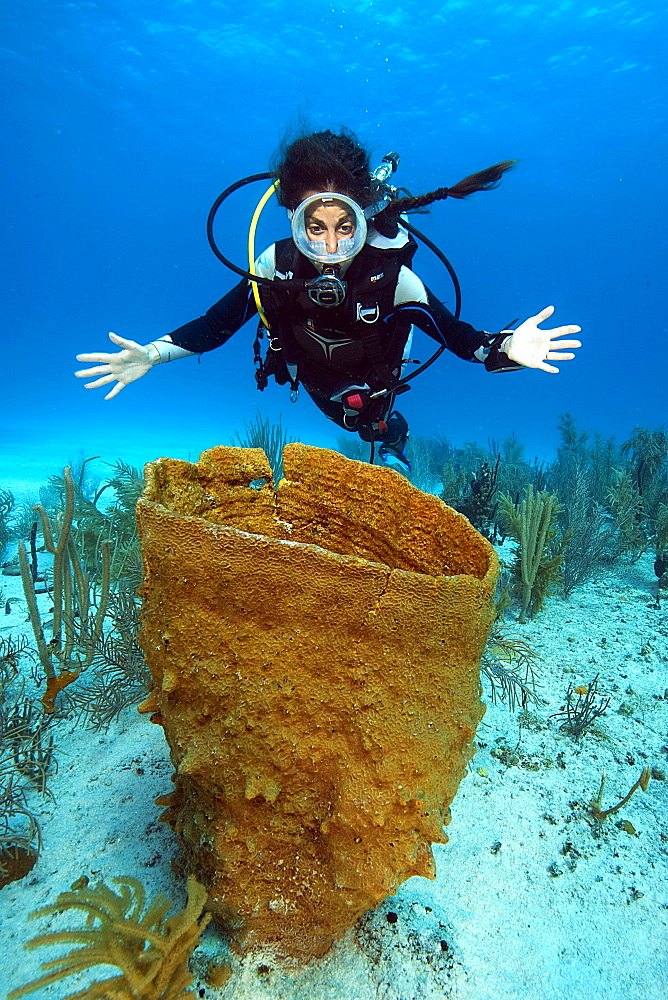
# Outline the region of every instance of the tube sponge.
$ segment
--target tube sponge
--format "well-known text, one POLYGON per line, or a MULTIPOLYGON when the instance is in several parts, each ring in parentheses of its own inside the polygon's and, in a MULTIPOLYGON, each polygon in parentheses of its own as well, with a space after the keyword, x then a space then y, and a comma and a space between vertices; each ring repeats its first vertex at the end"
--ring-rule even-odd
POLYGON ((209 910, 245 947, 264 945, 301 962, 325 953, 335 939, 412 875, 435 877, 430 843, 448 841, 443 831, 481 716, 479 663, 491 623, 498 561, 490 544, 464 518, 393 471, 346 459, 337 453, 293 443, 284 448, 284 477, 274 489, 266 456, 260 449, 218 447, 203 453, 198 464, 163 458, 146 467, 147 487, 137 507, 144 562, 142 645, 154 678, 154 688, 141 709, 163 726, 175 769, 175 790, 160 801, 181 842, 186 868, 207 887, 209 910))

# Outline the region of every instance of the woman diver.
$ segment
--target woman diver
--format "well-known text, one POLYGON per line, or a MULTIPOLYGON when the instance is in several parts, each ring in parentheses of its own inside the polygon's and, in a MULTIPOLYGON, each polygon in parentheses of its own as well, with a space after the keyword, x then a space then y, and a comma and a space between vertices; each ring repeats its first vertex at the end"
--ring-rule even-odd
POLYGON ((117 382, 104 399, 113 399, 125 385, 143 376, 155 365, 218 348, 257 312, 262 320, 255 343, 256 381, 262 390, 271 376, 297 393, 300 383, 327 417, 372 444, 378 443, 380 458, 409 465, 404 452, 409 426, 394 406, 396 396, 410 388, 410 381, 426 364, 406 376, 413 327, 418 327, 440 345, 428 364, 446 348, 464 360, 481 363, 491 372, 533 368, 558 374, 551 362, 572 359, 580 340, 558 340, 580 332, 580 326, 539 329, 554 311, 550 306, 514 328, 491 334, 479 331, 449 312, 410 268, 417 245, 412 233, 424 240, 454 274, 441 252, 407 222, 405 213, 447 197, 463 198, 472 193, 495 187, 514 161, 503 162, 464 179, 453 188, 442 188, 419 197, 403 197, 387 183, 399 159, 390 153, 372 174, 368 155, 352 133, 326 131, 303 136, 284 147, 273 172, 239 181, 220 196, 209 217, 209 238, 218 258, 243 276, 241 282, 201 317, 144 346, 110 332, 110 340, 121 349, 118 353, 80 354, 76 359, 96 366, 76 372, 78 378, 94 378, 85 388, 95 388, 117 382), (222 256, 213 239, 213 216, 226 196, 243 184, 266 177, 274 181, 264 200, 274 191, 291 219, 292 237, 275 243, 244 271, 222 256), (266 331, 270 347, 263 360, 261 342, 266 331))

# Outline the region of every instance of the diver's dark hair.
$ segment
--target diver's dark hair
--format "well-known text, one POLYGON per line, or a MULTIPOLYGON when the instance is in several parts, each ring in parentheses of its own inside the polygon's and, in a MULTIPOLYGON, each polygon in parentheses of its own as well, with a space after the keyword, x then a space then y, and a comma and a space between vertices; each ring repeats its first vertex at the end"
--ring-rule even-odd
POLYGON ((381 233, 388 236, 396 236, 396 227, 400 214, 425 207, 438 200, 443 200, 448 197, 462 199, 478 191, 495 189, 498 185, 504 173, 513 167, 518 161, 509 159, 468 176, 452 187, 443 187, 420 196, 410 196, 392 200, 381 213, 375 217, 374 223, 381 233))
MULTIPOLYGON (((337 135, 329 130, 302 135, 290 142, 284 139, 272 166, 272 173, 281 182, 276 192, 279 203, 289 209, 295 209, 309 190, 334 191, 347 195, 363 207, 373 204, 379 198, 379 192, 372 178, 369 155, 351 130, 343 129, 337 135)), ((516 160, 507 160, 468 176, 452 187, 442 187, 422 195, 394 199, 374 219, 375 226, 386 235, 396 235, 397 222, 402 213, 426 207, 436 201, 451 198, 462 199, 478 191, 494 189, 498 185, 504 173, 515 165, 516 160)))
POLYGON ((363 207, 373 203, 376 197, 371 176, 369 155, 351 131, 343 129, 338 135, 329 130, 304 135, 289 143, 283 142, 272 167, 272 173, 281 182, 276 192, 279 203, 289 209, 295 209, 308 191, 334 191, 347 195, 363 207))

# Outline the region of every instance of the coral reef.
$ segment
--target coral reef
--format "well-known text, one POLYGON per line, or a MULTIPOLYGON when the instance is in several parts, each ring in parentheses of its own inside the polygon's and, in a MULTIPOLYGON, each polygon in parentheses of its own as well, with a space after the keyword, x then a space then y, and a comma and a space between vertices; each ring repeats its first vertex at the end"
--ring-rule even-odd
POLYGON ((379 903, 411 875, 434 876, 430 842, 445 842, 450 805, 470 755, 472 738, 481 715, 479 663, 494 613, 493 599, 498 563, 494 550, 464 518, 393 471, 356 462, 329 451, 289 443, 283 453, 285 477, 273 490, 268 460, 260 449, 215 448, 203 453, 197 465, 165 458, 147 466, 147 489, 136 507, 145 564, 144 607, 141 642, 156 685, 141 709, 163 726, 176 770, 174 792, 158 800, 180 838, 185 868, 206 885, 211 913, 247 948, 259 943, 300 961, 322 953, 364 912, 379 903))

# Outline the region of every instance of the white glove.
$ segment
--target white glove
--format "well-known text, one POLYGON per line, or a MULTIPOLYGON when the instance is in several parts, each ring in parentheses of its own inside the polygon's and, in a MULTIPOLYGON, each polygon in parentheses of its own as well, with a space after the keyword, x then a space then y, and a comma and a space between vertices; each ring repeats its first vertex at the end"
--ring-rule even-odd
POLYGON ((550 305, 534 316, 526 320, 503 342, 501 349, 511 360, 525 367, 540 369, 549 373, 559 373, 559 369, 545 362, 550 361, 558 361, 571 360, 576 356, 572 353, 560 353, 565 349, 569 351, 581 347, 580 340, 567 340, 551 343, 557 338, 579 333, 581 328, 575 325, 559 327, 551 330, 541 330, 538 325, 548 319, 554 313, 554 307, 550 305))
POLYGON ((190 356, 194 353, 173 344, 169 335, 143 346, 133 341, 122 338, 111 331, 108 336, 113 343, 123 348, 119 353, 114 354, 102 353, 76 355, 78 361, 97 363, 98 367, 82 370, 75 372, 76 377, 85 378, 98 375, 102 376, 94 381, 86 384, 84 388, 96 388, 117 380, 117 385, 104 397, 106 401, 117 395, 125 385, 142 377, 149 369, 155 365, 190 356))
POLYGON ((149 348, 110 332, 109 339, 123 349, 118 353, 94 353, 76 355, 78 361, 91 362, 98 366, 75 372, 76 377, 83 378, 102 376, 86 384, 84 388, 97 388, 117 380, 116 384, 104 398, 108 400, 114 397, 128 384, 140 378, 147 373, 153 364, 149 348))

